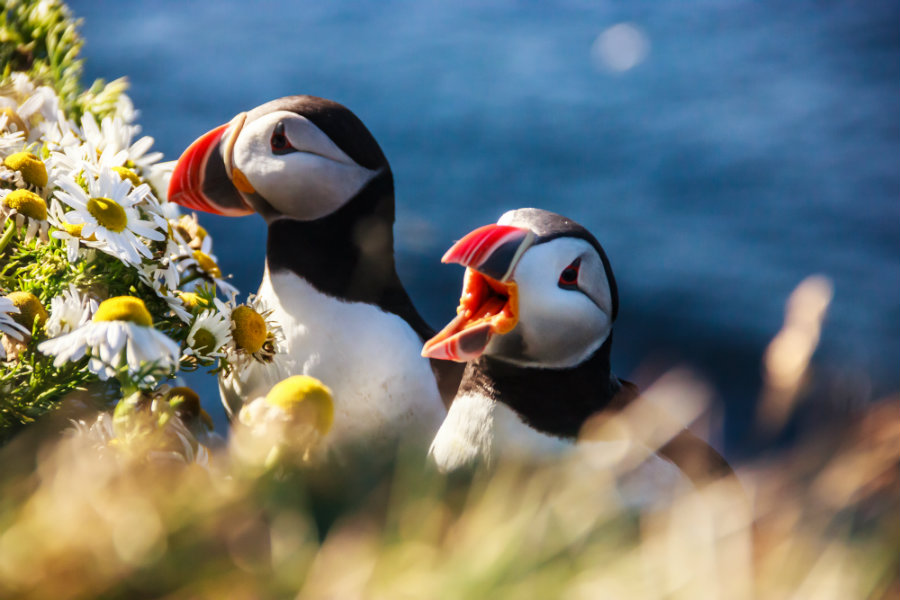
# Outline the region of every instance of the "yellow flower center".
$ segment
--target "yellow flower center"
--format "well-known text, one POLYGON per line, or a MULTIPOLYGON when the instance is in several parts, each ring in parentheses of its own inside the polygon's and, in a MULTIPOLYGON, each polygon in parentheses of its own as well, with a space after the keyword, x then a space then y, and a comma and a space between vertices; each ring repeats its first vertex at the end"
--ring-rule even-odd
POLYGON ((108 198, 101 197, 99 198, 91 198, 87 204, 87 210, 97 221, 99 225, 109 230, 117 233, 122 231, 126 228, 128 221, 125 210, 115 201, 108 198))
POLYGON ((257 352, 262 348, 267 336, 266 324, 262 316, 247 305, 243 305, 235 308, 232 312, 232 326, 233 338, 237 347, 250 354, 257 352))
POLYGON ((29 152, 18 152, 8 156, 4 161, 4 165, 8 168, 20 172, 25 182, 42 188, 47 185, 48 179, 47 171, 43 162, 35 155, 29 152))
POLYGON ((80 238, 84 227, 84 223, 76 224, 70 224, 63 221, 62 225, 65 231, 71 236, 80 238))
POLYGON ((208 308, 211 304, 199 294, 192 292, 188 292, 176 291, 177 296, 188 309, 193 310, 199 307, 204 308, 208 308))
POLYGON ((12 108, 7 107, 0 110, 0 114, 7 117, 6 129, 13 133, 18 132, 23 132, 27 138, 29 131, 25 123, 12 108))
POLYGON ((199 250, 195 250, 193 253, 193 257, 197 262, 200 268, 209 275, 214 278, 220 278, 222 274, 220 269, 213 259, 210 256, 199 250))
POLYGON ((24 327, 30 332, 35 324, 42 326, 48 317, 48 313, 39 300, 34 294, 24 291, 17 291, 11 293, 7 296, 14 305, 19 309, 20 313, 11 315, 15 321, 24 327))
POLYGON ((207 235, 206 230, 193 218, 187 215, 183 215, 174 223, 175 229, 184 240, 191 246, 198 249, 207 235))
POLYGON ((201 354, 208 354, 216 350, 216 343, 217 341, 214 334, 205 328, 200 328, 193 334, 193 346, 196 351, 201 354))
POLYGON ((96 322, 109 321, 127 321, 135 323, 142 326, 148 327, 152 327, 152 318, 144 303, 141 299, 130 296, 118 296, 106 300, 101 303, 94 315, 92 320, 96 322))
MULTIPOLYGON (((62 225, 65 231, 70 235, 74 237, 82 238, 82 232, 85 224, 71 224, 63 222, 62 225)), ((97 241, 96 237, 92 234, 89 238, 86 238, 86 241, 97 241)))
POLYGON ((285 379, 273 386, 266 397, 266 402, 279 408, 290 414, 297 420, 311 424, 323 435, 329 431, 333 423, 334 417, 334 408, 331 390, 317 379, 302 374, 285 379))
POLYGON ((165 398, 181 418, 195 418, 200 414, 201 406, 200 398, 196 392, 190 388, 181 386, 171 388, 166 395, 165 398))
POLYGON ((9 193, 4 199, 4 205, 9 208, 14 209, 19 213, 35 220, 44 221, 47 219, 47 206, 44 200, 39 195, 27 190, 16 190, 9 193))
POLYGON ((140 179, 136 173, 130 169, 126 167, 120 166, 116 166, 111 168, 119 175, 122 180, 129 180, 136 188, 140 183, 140 179))

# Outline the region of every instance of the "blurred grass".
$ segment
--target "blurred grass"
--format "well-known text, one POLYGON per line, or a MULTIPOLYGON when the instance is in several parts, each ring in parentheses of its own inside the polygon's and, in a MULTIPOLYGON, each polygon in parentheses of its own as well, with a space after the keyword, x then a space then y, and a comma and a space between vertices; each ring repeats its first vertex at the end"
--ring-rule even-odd
POLYGON ((0 597, 7 598, 488 598, 897 598, 900 563, 900 399, 893 397, 874 404, 834 430, 810 431, 794 447, 737 468, 739 481, 721 479, 705 487, 664 493, 648 501, 634 502, 623 483, 634 466, 628 458, 592 457, 590 445, 569 460, 544 465, 504 464, 494 471, 445 478, 427 469, 417 453, 402 455, 391 472, 371 479, 346 496, 319 484, 328 473, 286 463, 264 473, 232 459, 225 448, 215 454, 211 467, 147 460, 98 446, 88 435, 59 431, 64 422, 41 424, 0 451, 0 597))

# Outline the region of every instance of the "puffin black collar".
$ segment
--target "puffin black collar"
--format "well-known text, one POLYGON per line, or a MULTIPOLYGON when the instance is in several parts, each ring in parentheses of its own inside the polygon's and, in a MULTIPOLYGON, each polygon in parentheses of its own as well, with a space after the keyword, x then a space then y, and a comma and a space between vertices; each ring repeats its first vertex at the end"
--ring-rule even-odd
POLYGON ((601 410, 621 408, 635 396, 633 384, 622 382, 610 374, 610 354, 612 337, 612 332, 603 345, 590 357, 575 367, 563 369, 548 369, 533 367, 524 367, 485 355, 467 364, 458 394, 471 393, 480 395, 505 404, 515 411, 524 423, 536 430, 562 438, 576 438, 584 422, 593 414, 601 410))

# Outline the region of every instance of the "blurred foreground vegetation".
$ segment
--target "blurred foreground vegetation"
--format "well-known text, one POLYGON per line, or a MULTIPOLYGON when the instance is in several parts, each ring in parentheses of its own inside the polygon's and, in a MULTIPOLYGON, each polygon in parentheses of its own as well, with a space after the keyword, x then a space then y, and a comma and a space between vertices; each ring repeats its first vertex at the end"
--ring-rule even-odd
MULTIPOLYGON (((900 588, 900 402, 893 397, 873 405, 836 429, 807 433, 795 447, 737 468, 739 482, 721 479, 705 487, 650 497, 627 487, 635 456, 609 456, 588 444, 572 459, 544 465, 505 464, 493 472, 446 479, 425 468, 421 452, 402 455, 390 472, 341 474, 341 481, 330 481, 328 469, 315 470, 285 454, 276 465, 247 461, 235 447, 238 437, 212 454, 210 467, 153 456, 153 445, 100 443, 82 428, 72 427, 65 410, 33 427, 0 451, 0 598, 646 598, 800 598, 829 599, 896 598, 900 588)), ((676 411, 704 392, 690 377, 668 375, 647 392, 647 402, 671 401, 676 411)), ((618 430, 664 442, 666 423, 648 423, 646 409, 616 417, 618 430)))

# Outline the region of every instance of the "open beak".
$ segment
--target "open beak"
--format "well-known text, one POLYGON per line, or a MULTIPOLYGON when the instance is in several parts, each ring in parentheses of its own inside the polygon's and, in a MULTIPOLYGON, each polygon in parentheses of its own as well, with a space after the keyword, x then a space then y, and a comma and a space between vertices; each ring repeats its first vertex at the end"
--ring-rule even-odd
POLYGON ((242 113, 229 123, 220 126, 205 134, 193 142, 182 155, 175 166, 170 183, 168 193, 169 200, 190 209, 203 211, 226 216, 244 216, 255 212, 240 193, 239 189, 249 192, 253 191, 240 171, 233 168, 232 159, 233 146, 246 118, 246 113, 242 113), (246 189, 240 185, 245 184, 246 189))
POLYGON ((463 289, 456 317, 441 331, 425 343, 422 352, 423 357, 464 362, 478 357, 483 353, 493 335, 502 335, 512 330, 518 322, 518 289, 511 276, 522 254, 533 242, 535 235, 528 229, 499 225, 487 225, 469 233, 450 248, 441 260, 445 263, 457 263, 467 267, 464 278, 463 289))

